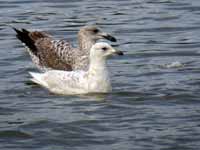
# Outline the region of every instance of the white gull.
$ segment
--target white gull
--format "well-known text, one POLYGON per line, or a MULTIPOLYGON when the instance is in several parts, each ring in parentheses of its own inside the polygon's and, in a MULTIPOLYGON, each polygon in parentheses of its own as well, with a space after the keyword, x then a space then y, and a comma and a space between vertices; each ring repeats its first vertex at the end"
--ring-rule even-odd
POLYGON ((53 69, 60 70, 69 70, 67 71, 76 70, 87 70, 89 63, 89 51, 93 44, 95 44, 97 40, 102 39, 106 39, 115 42, 116 40, 114 37, 109 34, 105 32, 103 32, 95 26, 84 26, 86 27, 82 27, 78 33, 78 48, 74 48, 70 43, 70 42, 63 40, 55 40, 48 34, 44 32, 38 31, 34 31, 32 32, 25 29, 21 29, 21 30, 14 28, 17 34, 17 38, 23 43, 25 44, 33 62, 41 71, 45 71, 53 69))
POLYGON ((30 72, 31 76, 33 77, 31 80, 36 83, 46 88, 52 92, 54 93, 61 94, 76 94, 97 93, 106 93, 111 91, 112 89, 110 81, 109 74, 106 64, 107 57, 114 54, 123 55, 122 51, 116 50, 108 44, 103 42, 99 42, 92 46, 92 47, 90 51, 89 61, 90 59, 89 69, 86 71, 79 71, 81 70, 73 71, 68 71, 54 70, 48 71, 44 73, 36 73, 30 72))

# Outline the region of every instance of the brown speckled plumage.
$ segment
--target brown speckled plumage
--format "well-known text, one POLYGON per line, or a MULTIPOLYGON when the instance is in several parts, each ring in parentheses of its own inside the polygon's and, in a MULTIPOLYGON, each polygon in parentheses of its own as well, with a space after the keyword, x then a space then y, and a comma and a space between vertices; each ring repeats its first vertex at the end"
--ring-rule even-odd
POLYGON ((116 41, 115 38, 106 33, 100 31, 97 27, 93 26, 87 26, 82 28, 81 28, 78 34, 78 41, 79 47, 77 48, 73 48, 70 43, 70 42, 62 40, 55 40, 48 34, 44 32, 37 31, 31 32, 24 29, 20 30, 14 28, 14 29, 17 33, 17 37, 25 44, 30 55, 32 59, 32 60, 40 70, 44 71, 53 69, 58 70, 69 70, 67 71, 76 70, 87 70, 89 62, 89 51, 93 44, 95 44, 98 39, 102 39, 104 38, 114 42, 116 41))

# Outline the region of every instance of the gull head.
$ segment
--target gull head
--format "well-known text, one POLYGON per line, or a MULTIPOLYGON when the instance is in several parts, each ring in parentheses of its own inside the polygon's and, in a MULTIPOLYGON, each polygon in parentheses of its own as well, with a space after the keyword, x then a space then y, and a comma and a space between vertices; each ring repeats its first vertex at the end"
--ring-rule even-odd
POLYGON ((98 27, 94 26, 84 26, 86 27, 82 27, 79 32, 79 34, 78 32, 79 36, 83 35, 91 40, 95 41, 95 42, 100 39, 106 39, 110 41, 115 42, 117 41, 116 38, 105 32, 101 31, 98 27))
POLYGON ((99 42, 95 44, 94 44, 91 49, 90 52, 90 57, 94 58, 95 59, 102 58, 106 58, 112 55, 123 55, 123 52, 115 49, 110 45, 107 43, 103 42, 99 42))

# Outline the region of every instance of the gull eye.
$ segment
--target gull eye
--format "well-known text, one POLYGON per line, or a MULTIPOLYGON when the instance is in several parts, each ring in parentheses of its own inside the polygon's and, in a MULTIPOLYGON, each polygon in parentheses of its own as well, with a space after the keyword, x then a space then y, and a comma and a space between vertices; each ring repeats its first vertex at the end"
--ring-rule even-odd
POLYGON ((94 33, 98 33, 100 31, 98 29, 94 29, 93 31, 94 33))
POLYGON ((109 49, 107 47, 103 47, 102 49, 103 51, 107 51, 109 49))

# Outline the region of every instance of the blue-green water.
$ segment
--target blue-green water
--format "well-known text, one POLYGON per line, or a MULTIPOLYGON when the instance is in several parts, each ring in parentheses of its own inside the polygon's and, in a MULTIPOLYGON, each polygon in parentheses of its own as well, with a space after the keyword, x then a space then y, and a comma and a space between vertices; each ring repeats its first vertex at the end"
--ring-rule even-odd
POLYGON ((200 146, 200 0, 129 0, 117 1, 111 0, 105 1, 89 0, 79 1, 55 0, 51 1, 43 0, 0 0, 0 150, 56 150, 78 150, 175 150, 197 150, 200 146), (70 40, 76 46, 76 35, 81 26, 95 24, 119 39, 114 45, 125 52, 125 56, 111 59, 108 64, 112 74, 113 92, 105 95, 65 96, 53 95, 41 87, 28 84, 29 78, 28 72, 36 70, 22 44, 16 39, 14 31, 9 26, 14 26, 18 28, 37 29, 48 31, 57 39, 62 38, 70 40))

